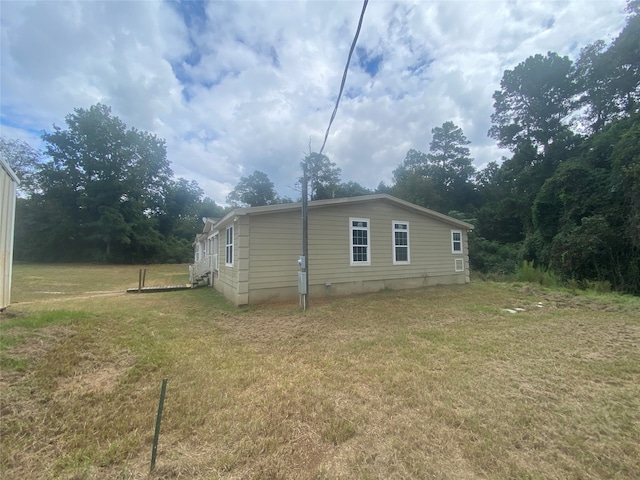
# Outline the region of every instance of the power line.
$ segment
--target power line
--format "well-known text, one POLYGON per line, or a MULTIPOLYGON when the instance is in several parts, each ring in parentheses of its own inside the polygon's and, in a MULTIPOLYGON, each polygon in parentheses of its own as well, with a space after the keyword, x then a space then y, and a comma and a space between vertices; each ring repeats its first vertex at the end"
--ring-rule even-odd
POLYGON ((336 115, 345 84, 348 70, 351 58, 354 51, 361 28, 365 11, 369 0, 364 0, 364 1, 357 28, 348 56, 343 75, 340 88, 335 107, 332 114, 327 128, 322 146, 319 153, 322 154, 324 148, 328 137, 331 126, 336 115))
MULTIPOLYGON (((308 166, 305 161, 303 165, 302 200, 302 255, 299 259, 300 269, 298 276, 298 282, 301 306, 305 311, 308 307, 309 273, 308 244, 308 194, 307 190, 308 186, 308 166)), ((350 62, 359 34, 368 2, 368 0, 364 0, 364 2, 356 32, 351 46, 343 75, 341 84, 335 107, 331 116, 320 152, 321 155, 325 146, 332 123, 336 115, 340 100, 343 91, 350 62)))

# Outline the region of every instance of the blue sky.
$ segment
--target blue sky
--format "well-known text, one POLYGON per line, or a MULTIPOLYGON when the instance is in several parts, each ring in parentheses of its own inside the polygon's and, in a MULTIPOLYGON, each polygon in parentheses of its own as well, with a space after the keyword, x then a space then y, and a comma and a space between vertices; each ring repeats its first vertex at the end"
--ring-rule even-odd
MULTIPOLYGON (((261 170, 273 180, 280 195, 298 198, 295 186, 300 161, 309 146, 319 150, 335 101, 345 63, 362 6, 360 1, 249 1, 238 2, 152 1, 4 1, 0 4, 1 38, 0 132, 4 137, 24 139, 38 148, 40 132, 64 125, 64 116, 76 108, 104 102, 129 126, 149 131, 167 140, 168 155, 176 175, 198 182, 208 196, 222 204, 241 176, 261 170)), ((370 0, 342 100, 324 152, 342 169, 342 178, 374 189, 380 181, 391 183, 392 173, 411 147, 427 152, 432 129, 450 120, 461 126, 470 142, 471 152, 478 169, 505 154, 487 137, 494 93, 505 69, 511 69, 531 55, 553 51, 575 59, 581 48, 600 38, 610 42, 625 25, 625 0, 391 2, 370 0)))

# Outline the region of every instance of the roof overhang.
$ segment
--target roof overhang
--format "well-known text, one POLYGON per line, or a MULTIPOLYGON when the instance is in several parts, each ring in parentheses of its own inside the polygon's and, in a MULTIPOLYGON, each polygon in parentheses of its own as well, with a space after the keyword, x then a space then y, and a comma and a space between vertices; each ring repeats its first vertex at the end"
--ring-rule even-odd
MULTIPOLYGON (((468 223, 438 212, 422 207, 387 194, 373 194, 360 196, 332 199, 317 200, 308 202, 308 207, 310 211, 320 208, 341 205, 356 205, 361 203, 365 203, 383 201, 414 212, 443 222, 449 224, 454 227, 467 230, 472 230, 474 226, 468 223)), ((215 223, 216 227, 225 223, 231 219, 240 216, 246 215, 250 216, 255 215, 263 215, 282 212, 301 210, 301 202, 292 203, 254 207, 237 208, 231 211, 221 219, 215 223)))

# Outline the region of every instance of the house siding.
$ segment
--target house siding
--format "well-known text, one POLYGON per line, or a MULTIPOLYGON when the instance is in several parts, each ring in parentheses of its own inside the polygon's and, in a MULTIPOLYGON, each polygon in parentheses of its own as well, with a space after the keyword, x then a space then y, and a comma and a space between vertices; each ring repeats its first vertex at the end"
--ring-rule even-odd
POLYGON ((302 226, 301 215, 300 211, 291 211, 268 215, 257 215, 251 217, 251 229, 250 248, 251 252, 249 282, 252 290, 296 287, 295 293, 297 296, 297 273, 299 269, 297 262, 302 250, 301 237, 301 230, 302 226))
MULTIPOLYGON (((458 227, 388 202, 377 201, 352 204, 333 205, 309 209, 309 293, 311 297, 328 296, 375 291, 386 288, 412 288, 443 283, 464 283, 469 281, 466 231, 462 232, 463 254, 452 254, 451 249, 451 229, 458 227), (349 221, 350 217, 369 218, 369 245, 370 265, 350 265, 350 236, 349 221), (410 227, 410 264, 393 264, 393 221, 408 222, 410 227), (464 258, 465 271, 455 272, 454 258, 464 258)), ((247 303, 256 303, 297 298, 297 260, 301 252, 301 211, 295 210, 264 215, 249 215, 251 235, 247 251, 251 250, 247 287, 247 303)))
POLYGON ((221 240, 218 246, 218 274, 213 281, 213 287, 226 297, 238 304, 236 300, 238 286, 237 283, 237 250, 236 246, 237 238, 237 232, 233 220, 220 225, 218 229, 220 233, 221 240), (226 266, 226 229, 231 226, 234 226, 234 238, 233 261, 233 266, 226 266))

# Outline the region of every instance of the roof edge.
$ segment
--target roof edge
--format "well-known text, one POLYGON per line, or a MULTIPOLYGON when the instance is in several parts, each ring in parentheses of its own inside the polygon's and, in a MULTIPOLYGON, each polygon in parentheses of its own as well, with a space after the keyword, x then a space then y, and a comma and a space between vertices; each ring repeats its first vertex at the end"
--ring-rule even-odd
POLYGON ((7 173, 17 185, 21 184, 19 179, 8 163, 1 157, 0 158, 0 165, 7 173))
MULTIPOLYGON (((308 205, 310 210, 325 206, 364 203, 379 200, 384 200, 417 212, 456 226, 470 230, 474 229, 473 225, 444 214, 435 211, 398 198, 388 194, 376 194, 309 201, 308 205)), ((216 222, 215 226, 225 223, 227 220, 236 216, 249 215, 257 215, 301 209, 301 202, 291 203, 253 207, 245 207, 237 208, 231 211, 221 219, 216 222)))

